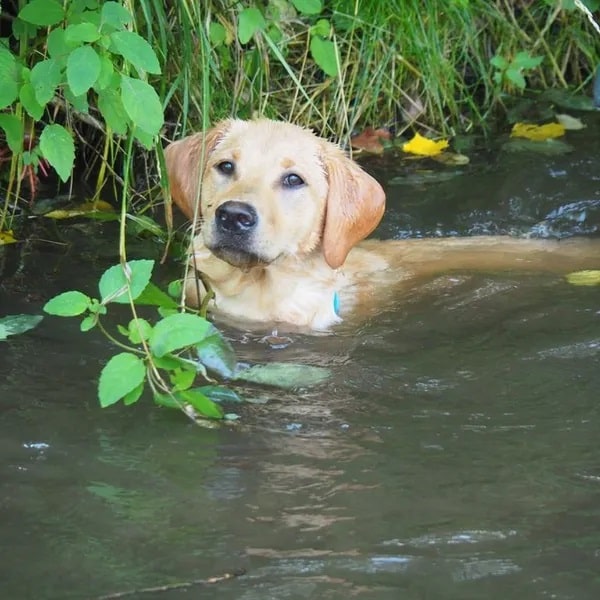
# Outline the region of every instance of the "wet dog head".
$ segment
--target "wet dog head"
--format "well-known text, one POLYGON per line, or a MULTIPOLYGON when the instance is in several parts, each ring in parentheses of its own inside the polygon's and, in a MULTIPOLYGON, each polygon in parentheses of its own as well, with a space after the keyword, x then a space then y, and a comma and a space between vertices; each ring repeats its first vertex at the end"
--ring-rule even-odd
POLYGON ((370 233, 378 224, 384 211, 385 195, 380 185, 352 161, 336 146, 306 130, 288 123, 260 119, 252 121, 231 120, 222 122, 204 134, 193 135, 169 145, 166 150, 167 167, 173 199, 189 218, 201 217, 200 234, 205 245, 213 254, 232 265, 244 269, 268 264, 284 256, 302 257, 320 247, 328 264, 333 268, 341 266, 351 248, 370 233))

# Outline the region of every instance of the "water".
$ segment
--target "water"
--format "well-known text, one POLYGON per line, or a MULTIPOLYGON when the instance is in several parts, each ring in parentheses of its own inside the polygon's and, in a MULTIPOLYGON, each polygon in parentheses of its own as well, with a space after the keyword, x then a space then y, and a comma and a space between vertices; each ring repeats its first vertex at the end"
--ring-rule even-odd
MULTIPOLYGON (((242 406, 239 427, 201 430, 176 413, 156 409, 147 402, 128 408, 99 409, 95 395, 96 378, 112 349, 102 335, 80 335, 76 321, 46 318, 36 330, 2 344, 0 356, 0 578, 3 598, 28 599, 96 598, 110 593, 139 590, 128 597, 244 599, 433 598, 479 599, 530 598, 593 599, 600 597, 600 288, 573 288, 556 276, 506 274, 446 277, 404 298, 401 304, 354 331, 342 326, 335 336, 298 337, 286 349, 270 349, 255 336, 227 330, 243 360, 288 361, 330 366, 334 376, 323 387, 295 392, 248 389, 247 394, 269 402, 242 406), (216 584, 178 585, 245 572, 216 584), (153 594, 140 590, 164 586, 153 594)), ((518 157, 495 152, 484 153, 462 174, 446 181, 389 186, 390 208, 380 232, 385 237, 491 231, 590 231, 597 227, 600 192, 600 121, 591 117, 588 131, 570 135, 576 151, 561 157, 518 157)), ((1 312, 39 312, 45 298, 74 287, 93 292, 97 275, 114 262, 111 225, 103 225, 106 235, 75 228, 67 233, 67 249, 35 244, 22 269, 12 268, 0 285, 1 312)), ((391 161, 370 165, 385 182, 400 173, 391 161)), ((172 266, 161 273, 166 278, 174 273, 172 266)))

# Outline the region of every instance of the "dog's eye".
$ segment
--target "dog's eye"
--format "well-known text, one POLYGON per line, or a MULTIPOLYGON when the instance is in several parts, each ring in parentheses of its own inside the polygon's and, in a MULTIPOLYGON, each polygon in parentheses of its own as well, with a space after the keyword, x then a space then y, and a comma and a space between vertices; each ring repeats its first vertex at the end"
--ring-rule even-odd
POLYGON ((235 168, 234 163, 230 161, 222 161, 216 165, 217 170, 223 174, 229 176, 234 174, 235 168))
POLYGON ((286 187, 292 188, 301 186, 305 184, 305 182, 302 177, 301 177, 295 173, 291 173, 286 175, 283 179, 283 185, 286 187))

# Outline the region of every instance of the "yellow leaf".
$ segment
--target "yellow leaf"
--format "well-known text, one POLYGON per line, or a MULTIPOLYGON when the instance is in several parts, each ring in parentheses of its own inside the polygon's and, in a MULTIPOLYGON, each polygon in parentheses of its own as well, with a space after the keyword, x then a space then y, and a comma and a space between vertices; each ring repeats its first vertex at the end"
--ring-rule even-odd
POLYGON ((89 202, 84 202, 70 209, 56 209, 44 214, 44 217, 55 219, 57 220, 77 217, 96 212, 108 212, 113 213, 114 209, 110 204, 101 200, 95 202, 87 201, 89 202))
POLYGON ((424 137, 417 133, 410 141, 405 143, 402 147, 403 151, 405 152, 422 156, 434 156, 440 154, 444 149, 448 147, 448 140, 443 140, 435 141, 424 137))
POLYGON ((600 285, 600 270, 581 270, 583 271, 578 271, 567 274, 566 278, 568 282, 574 285, 583 286, 587 286, 600 285))
POLYGON ((523 123, 515 123, 511 132, 511 137, 521 137, 536 141, 542 141, 563 136, 565 132, 565 126, 559 123, 550 123, 543 125, 539 125, 523 123))
POLYGON ((17 240, 14 236, 12 230, 9 230, 5 231, 0 231, 0 245, 5 245, 18 242, 17 241, 17 240))

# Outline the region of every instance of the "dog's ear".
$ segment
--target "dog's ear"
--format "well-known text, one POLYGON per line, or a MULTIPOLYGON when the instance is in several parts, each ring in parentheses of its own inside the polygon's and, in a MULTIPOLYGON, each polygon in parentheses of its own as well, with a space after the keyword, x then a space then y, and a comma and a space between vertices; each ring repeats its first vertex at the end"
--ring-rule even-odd
POLYGON ((172 198, 187 218, 193 219, 197 201, 200 181, 203 176, 207 159, 218 143, 223 137, 229 127, 229 121, 222 121, 214 127, 205 132, 192 135, 171 143, 165 148, 165 159, 171 194, 172 198))
POLYGON ((322 158, 325 166, 329 186, 322 241, 323 254, 329 266, 335 269, 343 264, 351 248, 370 234, 380 222, 385 209, 385 194, 380 184, 364 171, 338 148, 332 144, 326 143, 322 158))

